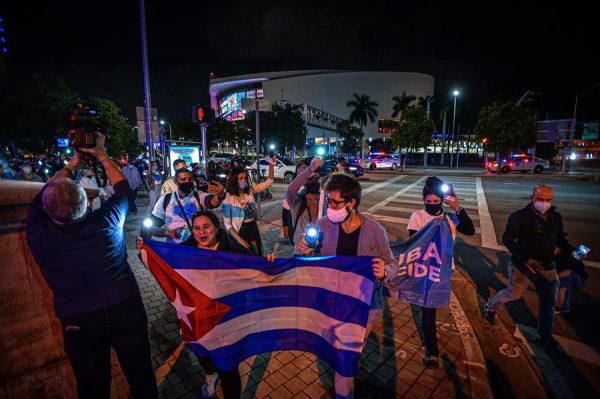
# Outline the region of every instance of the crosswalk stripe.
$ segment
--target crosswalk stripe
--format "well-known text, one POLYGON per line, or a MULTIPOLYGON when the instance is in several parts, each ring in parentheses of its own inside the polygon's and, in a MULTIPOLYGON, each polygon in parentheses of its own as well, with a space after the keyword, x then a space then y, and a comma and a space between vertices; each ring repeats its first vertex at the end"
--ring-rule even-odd
POLYGON ((482 184, 481 177, 476 177, 476 189, 478 201, 478 211, 480 218, 482 247, 487 248, 504 251, 508 251, 505 247, 497 243, 496 235, 490 213, 487 204, 482 184))
POLYGON ((393 178, 380 183, 375 184, 361 191, 363 196, 372 192, 383 188, 384 187, 406 178, 409 175, 401 175, 393 178))
MULTIPOLYGON (((423 206, 423 201, 421 200, 412 200, 401 198, 398 198, 387 201, 385 204, 380 205, 381 203, 374 206, 378 206, 377 210, 378 209, 383 206, 388 205, 386 204, 390 202, 406 204, 413 204, 423 206)), ((461 204, 461 207, 468 209, 476 210, 478 209, 477 205, 465 204, 461 204)), ((368 212, 372 212, 371 207, 368 211, 368 212)))
POLYGON ((400 196, 406 192, 417 186, 423 182, 426 178, 426 176, 423 176, 411 184, 400 190, 394 194, 381 201, 367 210, 368 213, 373 213, 383 206, 387 205, 387 204, 400 196))
MULTIPOLYGON (((385 211, 402 212, 406 213, 410 213, 423 209, 422 207, 418 208, 413 208, 399 207, 387 205, 382 207, 381 206, 380 210, 385 211)), ((469 217, 473 220, 479 220, 479 215, 470 215, 469 213, 469 217)))

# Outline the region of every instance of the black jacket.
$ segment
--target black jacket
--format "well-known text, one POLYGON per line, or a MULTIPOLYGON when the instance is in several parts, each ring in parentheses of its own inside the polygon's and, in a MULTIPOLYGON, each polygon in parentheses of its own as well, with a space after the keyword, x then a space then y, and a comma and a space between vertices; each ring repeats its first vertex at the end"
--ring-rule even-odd
MULTIPOLYGON (((217 241, 219 242, 219 246, 217 248, 218 251, 224 251, 231 252, 239 254, 251 255, 252 253, 247 249, 241 245, 234 239, 223 229, 219 228, 217 234, 217 241)), ((192 234, 188 239, 180 244, 181 245, 192 246, 197 247, 197 243, 192 234)))
POLYGON ((551 207, 548 213, 546 220, 538 214, 530 203, 526 207, 515 212, 509 216, 505 232, 502 237, 502 241, 511 253, 512 257, 511 260, 518 267, 523 268, 526 260, 530 258, 541 262, 545 270, 555 269, 555 248, 558 247, 562 252, 570 254, 574 248, 569 244, 563 231, 563 223, 561 215, 557 212, 555 207, 551 207))

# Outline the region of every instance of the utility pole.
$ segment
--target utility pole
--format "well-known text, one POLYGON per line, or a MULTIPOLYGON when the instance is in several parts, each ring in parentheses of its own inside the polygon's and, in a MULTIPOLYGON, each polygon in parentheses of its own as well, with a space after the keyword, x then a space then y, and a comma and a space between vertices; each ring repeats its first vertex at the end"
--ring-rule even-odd
POLYGON ((147 50, 146 28, 145 17, 145 11, 144 0, 140 0, 140 9, 141 29, 142 47, 143 67, 145 104, 144 105, 146 133, 146 137, 150 162, 154 161, 154 152, 152 140, 152 121, 150 115, 151 104, 150 85, 147 50))

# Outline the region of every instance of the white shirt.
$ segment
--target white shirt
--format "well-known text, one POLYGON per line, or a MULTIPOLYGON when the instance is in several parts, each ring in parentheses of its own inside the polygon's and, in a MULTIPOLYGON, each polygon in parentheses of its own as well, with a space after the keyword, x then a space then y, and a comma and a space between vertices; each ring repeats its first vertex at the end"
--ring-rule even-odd
MULTIPOLYGON (((428 213, 425 209, 421 209, 421 210, 413 212, 410 217, 407 228, 409 230, 413 230, 417 231, 426 225, 431 221, 435 219, 441 219, 445 218, 448 220, 452 234, 453 240, 455 240, 456 234, 456 229, 454 220, 451 216, 443 212, 439 215, 434 216, 428 213)), ((452 269, 454 270, 455 267, 453 258, 452 263, 452 269)))
POLYGON ((181 208, 182 208, 191 225, 192 222, 192 215, 197 211, 201 209, 205 209, 207 198, 210 194, 202 192, 197 193, 201 203, 199 204, 195 196, 192 192, 188 196, 181 198, 176 190, 171 194, 169 203, 165 210, 164 205, 165 195, 161 196, 156 203, 153 210, 152 215, 160 219, 165 221, 164 227, 169 230, 178 229, 183 227, 181 238, 175 239, 167 237, 166 242, 179 243, 186 240, 191 234, 191 233, 181 208), (177 198, 180 200, 182 207, 177 204, 177 198))

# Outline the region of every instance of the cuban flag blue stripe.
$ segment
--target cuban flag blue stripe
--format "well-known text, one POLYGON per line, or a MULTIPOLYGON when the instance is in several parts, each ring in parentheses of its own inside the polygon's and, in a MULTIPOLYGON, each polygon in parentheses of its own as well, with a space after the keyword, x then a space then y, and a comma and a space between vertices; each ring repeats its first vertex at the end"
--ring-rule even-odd
POLYGON ((343 322, 366 325, 368 318, 369 305, 352 297, 316 287, 296 286, 278 286, 274 287, 263 287, 239 292, 234 294, 219 298, 218 301, 232 306, 231 310, 222 318, 220 324, 233 319, 243 314, 259 310, 276 307, 290 307, 295 306, 311 308, 319 311, 332 318, 343 322))
POLYGON ((212 269, 231 270, 242 268, 259 270, 264 273, 271 275, 276 275, 297 267, 318 266, 324 268, 329 268, 347 272, 351 272, 372 280, 371 257, 352 257, 338 256, 332 257, 278 259, 274 262, 268 262, 266 259, 248 255, 241 255, 229 252, 205 250, 187 246, 179 246, 174 250, 173 244, 154 241, 148 241, 147 245, 151 248, 174 269, 197 269, 208 270, 212 269), (203 252, 201 256, 203 261, 199 262, 199 252, 203 252))
POLYGON ((342 376, 355 376, 361 352, 357 352, 337 349, 332 346, 323 338, 311 332, 295 329, 284 329, 280 330, 272 330, 248 335, 241 340, 231 345, 221 347, 208 352, 202 345, 190 342, 189 347, 200 357, 210 357, 218 368, 224 370, 231 370, 238 366, 239 362, 251 356, 262 353, 283 350, 298 350, 313 353, 326 362, 342 376))

